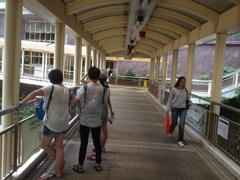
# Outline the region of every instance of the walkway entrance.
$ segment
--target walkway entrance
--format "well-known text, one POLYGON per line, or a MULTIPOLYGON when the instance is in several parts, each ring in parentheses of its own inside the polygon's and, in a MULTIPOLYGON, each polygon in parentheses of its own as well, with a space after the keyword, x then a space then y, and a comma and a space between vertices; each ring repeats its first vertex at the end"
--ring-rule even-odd
MULTIPOLYGON (((187 133, 186 138, 186 146, 183 148, 177 145, 177 138, 171 139, 164 135, 164 112, 160 107, 156 106, 153 100, 147 95, 146 91, 132 88, 112 88, 112 97, 113 105, 116 116, 113 125, 109 125, 109 140, 107 144, 107 153, 103 154, 103 171, 98 173, 93 168, 93 162, 85 161, 85 173, 80 175, 71 170, 72 165, 77 163, 79 146, 80 142, 78 135, 77 135, 67 142, 65 155, 66 165, 63 179, 79 179, 83 180, 96 179, 120 180, 127 179, 141 179, 154 180, 158 179, 165 180, 227 180, 237 179, 211 155, 207 152, 199 142, 187 133)), ((50 170, 54 165, 53 160, 47 159, 32 172, 26 179, 37 179, 39 175, 46 171, 46 169, 50 170)), ((90 153, 92 146, 92 141, 87 151, 90 153)))

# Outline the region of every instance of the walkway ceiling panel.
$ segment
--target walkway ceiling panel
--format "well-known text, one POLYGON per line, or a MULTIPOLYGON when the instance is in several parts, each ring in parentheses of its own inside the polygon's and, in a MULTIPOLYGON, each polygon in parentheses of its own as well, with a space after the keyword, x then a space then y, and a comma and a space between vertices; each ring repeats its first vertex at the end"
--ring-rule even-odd
POLYGON ((146 32, 149 30, 155 31, 164 34, 162 35, 166 35, 172 38, 172 39, 176 39, 181 37, 181 35, 173 31, 163 28, 153 24, 148 24, 146 28, 146 32))
POLYGON ((174 17, 165 15, 160 16, 162 17, 151 16, 154 18, 156 18, 168 21, 169 22, 171 22, 182 27, 187 30, 190 31, 196 28, 194 27, 196 26, 193 26, 190 24, 180 20, 174 17))
POLYGON ((157 49, 153 47, 151 47, 140 42, 136 45, 135 50, 142 49, 143 49, 147 51, 152 52, 152 53, 157 51, 157 49))
POLYGON ((116 6, 112 6, 106 7, 95 9, 94 10, 79 14, 77 17, 81 22, 85 23, 93 19, 96 19, 104 17, 116 15, 123 14, 128 14, 129 7, 126 5, 118 5, 116 6))
POLYGON ((186 24, 186 28, 189 29, 191 29, 201 26, 201 23, 198 21, 186 15, 179 13, 178 12, 167 9, 161 8, 157 7, 152 15, 154 17, 162 18, 166 17, 164 18, 169 18, 170 22, 172 20, 180 23, 177 24, 184 24, 182 23, 186 24))
POLYGON ((143 38, 143 40, 142 38, 140 42, 139 40, 139 42, 153 47, 157 49, 165 47, 164 46, 164 45, 154 40, 149 39, 147 38, 143 38))
POLYGON ((222 13, 230 9, 234 6, 235 6, 237 2, 236 3, 236 0, 234 4, 234 0, 193 0, 193 1, 203 5, 204 6, 205 6, 213 10, 218 13, 222 13))
MULTIPOLYGON (((110 54, 107 55, 110 57, 123 57, 125 52, 124 50, 120 51, 114 52, 110 54)), ((150 56, 140 52, 136 51, 134 54, 135 59, 136 58, 150 58, 150 56)), ((134 57, 133 59, 133 60, 130 61, 134 61, 134 57)), ((150 62, 148 61, 150 60, 146 61, 146 62, 150 62)))
POLYGON ((169 37, 157 32, 152 31, 148 31, 146 34, 146 38, 150 38, 151 39, 155 38, 155 40, 160 42, 164 44, 171 44, 175 41, 173 39, 169 38, 169 37))
POLYGON ((125 35, 126 33, 126 28, 118 28, 120 29, 116 29, 108 30, 104 31, 93 34, 93 39, 97 41, 112 37, 116 36, 125 35))
MULTIPOLYGON (((144 54, 148 57, 150 57, 154 54, 151 52, 147 51, 144 49, 142 49, 141 47, 137 49, 136 48, 135 53, 138 53, 139 52, 144 54)), ((123 46, 122 48, 118 48, 107 51, 107 53, 108 55, 116 52, 120 51, 124 52, 122 54, 123 57, 125 53, 125 49, 123 46)), ((135 54, 134 55, 135 57, 135 54)))
POLYGON ((68 15, 72 15, 72 14, 76 13, 80 14, 85 12, 100 8, 105 7, 117 5, 121 5, 129 3, 130 0, 96 0, 76 0, 74 1, 69 2, 71 3, 67 3, 67 6, 66 10, 68 15))
POLYGON ((112 24, 110 27, 109 25, 101 26, 100 28, 89 31, 93 34, 104 31, 108 30, 119 29, 123 28, 127 28, 127 23, 115 23, 117 24, 112 24))
POLYGON ((118 24, 126 24, 128 19, 127 16, 110 16, 112 17, 107 17, 94 20, 95 21, 91 21, 87 23, 86 23, 83 25, 84 31, 92 31, 102 29, 106 29, 106 27, 110 28, 115 25, 118 24))
POLYGON ((125 36, 114 36, 116 37, 112 37, 99 41, 99 45, 102 46, 107 45, 105 44, 110 44, 114 42, 124 42, 125 40, 125 36))
POLYGON ((189 0, 165 0, 159 2, 158 5, 167 8, 175 9, 177 10, 179 9, 184 11, 189 12, 210 22, 216 24, 218 20, 219 14, 213 10, 205 6, 193 1, 189 0))
POLYGON ((120 42, 116 42, 109 44, 103 46, 103 50, 104 49, 108 52, 110 50, 121 47, 123 48, 125 44, 124 45, 124 41, 120 42))
POLYGON ((151 17, 149 22, 148 23, 149 25, 153 25, 163 28, 168 29, 168 30, 176 32, 176 33, 181 35, 184 36, 188 36, 189 32, 189 31, 181 26, 180 26, 176 24, 162 19, 151 17))

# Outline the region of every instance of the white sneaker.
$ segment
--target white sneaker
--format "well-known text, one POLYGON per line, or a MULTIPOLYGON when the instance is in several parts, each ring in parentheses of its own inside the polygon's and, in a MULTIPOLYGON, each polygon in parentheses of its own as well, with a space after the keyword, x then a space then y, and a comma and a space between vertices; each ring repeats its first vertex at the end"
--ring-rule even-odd
POLYGON ((184 143, 181 141, 179 141, 178 144, 182 147, 184 147, 184 143))

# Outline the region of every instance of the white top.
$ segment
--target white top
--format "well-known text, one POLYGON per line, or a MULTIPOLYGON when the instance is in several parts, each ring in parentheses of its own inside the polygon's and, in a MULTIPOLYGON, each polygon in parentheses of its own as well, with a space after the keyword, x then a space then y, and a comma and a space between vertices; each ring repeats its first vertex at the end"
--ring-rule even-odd
POLYGON ((186 102, 187 98, 189 101, 189 94, 187 90, 185 89, 179 89, 174 87, 174 88, 171 89, 170 94, 168 100, 167 107, 167 111, 171 110, 171 108, 186 108, 186 102))
POLYGON ((103 93, 103 88, 101 84, 99 83, 94 83, 92 82, 87 84, 86 98, 85 102, 87 103, 84 103, 84 94, 85 90, 84 89, 84 85, 80 87, 80 88, 77 93, 77 98, 81 99, 80 100, 81 107, 80 112, 81 110, 80 117, 80 124, 89 127, 98 127, 102 125, 101 116, 102 99, 103 93))
MULTIPOLYGON (((45 113, 44 120, 44 125, 48 127, 51 130, 55 132, 60 132, 65 131, 68 127, 68 123, 70 119, 69 109, 68 105, 69 99, 69 89, 66 87, 61 86, 57 85, 54 85, 54 89, 52 94, 52 98, 50 102, 48 112, 45 113)), ((44 108, 46 111, 46 108, 49 98, 52 87, 52 85, 48 85, 50 86, 43 87, 42 89, 44 93, 44 108)))

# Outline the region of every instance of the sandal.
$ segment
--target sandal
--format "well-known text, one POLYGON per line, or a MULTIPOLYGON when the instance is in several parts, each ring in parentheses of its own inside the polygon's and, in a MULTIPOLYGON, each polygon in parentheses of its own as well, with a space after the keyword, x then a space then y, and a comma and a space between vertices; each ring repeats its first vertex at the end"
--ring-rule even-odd
POLYGON ((83 167, 78 164, 77 165, 73 165, 72 170, 73 170, 78 173, 81 174, 84 172, 83 167))
POLYGON ((102 168, 100 164, 95 164, 97 165, 94 165, 95 170, 99 172, 100 171, 102 171, 102 168))

